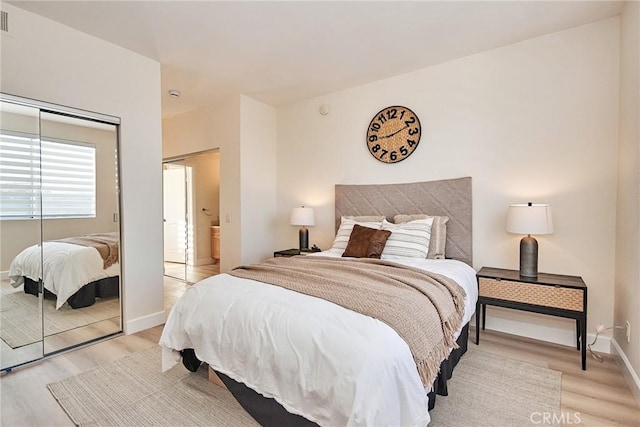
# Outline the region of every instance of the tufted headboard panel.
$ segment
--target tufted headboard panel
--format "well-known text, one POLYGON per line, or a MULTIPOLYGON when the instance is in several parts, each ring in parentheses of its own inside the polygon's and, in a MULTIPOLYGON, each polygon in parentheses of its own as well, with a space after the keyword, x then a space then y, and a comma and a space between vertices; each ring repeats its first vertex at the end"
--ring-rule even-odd
POLYGON ((425 182, 397 184, 365 185, 335 185, 335 218, 337 231, 342 215, 385 215, 387 220, 393 222, 393 217, 398 214, 424 214, 442 216, 448 216, 446 245, 445 252, 446 257, 460 260, 472 266, 472 196, 471 177, 425 182))

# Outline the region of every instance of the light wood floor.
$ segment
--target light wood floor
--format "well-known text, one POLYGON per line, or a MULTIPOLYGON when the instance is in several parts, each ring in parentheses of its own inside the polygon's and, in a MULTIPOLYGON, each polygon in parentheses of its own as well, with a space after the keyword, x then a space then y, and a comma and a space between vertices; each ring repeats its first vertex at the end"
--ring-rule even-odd
MULTIPOLYGON (((608 355, 603 355, 603 362, 599 363, 588 355, 586 372, 581 370, 580 352, 574 348, 487 330, 481 332, 479 349, 508 358, 515 359, 562 372, 561 412, 571 414, 578 413, 583 426, 640 426, 640 409, 625 381, 613 357, 608 355)), ((475 345, 475 330, 472 335, 470 328, 470 345, 475 345)))
MULTIPOLYGON (((607 356, 602 364, 589 358, 587 371, 581 371, 579 352, 572 348, 490 331, 482 331, 480 349, 503 356, 562 371, 562 412, 579 412, 583 426, 640 425, 640 410, 613 359, 607 356)), ((2 376, 0 380, 0 426, 69 426, 73 425, 46 388, 46 384, 58 381, 155 345, 158 341, 162 331, 162 325, 128 336, 123 336, 57 356, 2 376)), ((169 278, 165 278, 165 308, 169 309, 189 285, 169 278)), ((476 337, 471 330, 470 337, 476 337)))
MULTIPOLYGON (((0 364, 3 368, 20 363, 25 360, 34 360, 41 357, 43 353, 47 354, 101 337, 115 333, 121 330, 119 314, 108 319, 91 322, 87 320, 86 314, 97 310, 99 313, 104 304, 112 304, 117 297, 104 298, 98 298, 94 305, 78 309, 63 308, 55 315, 66 317, 68 328, 61 332, 45 334, 43 341, 13 348, 7 344, 4 340, 0 339, 0 364)), ((27 311, 28 315, 20 317, 21 322, 47 323, 55 305, 55 297, 47 297, 43 302, 49 310, 45 309, 43 316, 38 312, 27 311)), ((0 280, 0 288, 2 288, 2 295, 0 299, 12 293, 24 294, 23 288, 13 289, 8 279, 0 280)), ((27 301, 32 300, 33 307, 37 308, 39 304, 39 298, 29 294, 27 301)), ((0 332, 5 327, 12 327, 13 321, 5 325, 0 322, 0 332)), ((11 308, 11 303, 9 303, 7 312, 2 314, 8 315, 11 308)), ((42 329, 37 333, 42 335, 42 329)), ((0 310, 5 310, 4 305, 0 310)))
POLYGON ((180 263, 164 262, 164 274, 167 276, 185 281, 189 283, 196 283, 203 279, 220 273, 220 263, 197 266, 191 266, 180 263))

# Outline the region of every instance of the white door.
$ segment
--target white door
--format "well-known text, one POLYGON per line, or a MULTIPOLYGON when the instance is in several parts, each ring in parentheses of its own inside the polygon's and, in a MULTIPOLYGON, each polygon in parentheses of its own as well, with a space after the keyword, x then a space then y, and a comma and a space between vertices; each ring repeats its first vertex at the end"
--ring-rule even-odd
POLYGON ((163 173, 163 201, 164 223, 164 258, 165 262, 185 263, 186 259, 186 202, 185 167, 182 165, 176 165, 166 164, 163 173))

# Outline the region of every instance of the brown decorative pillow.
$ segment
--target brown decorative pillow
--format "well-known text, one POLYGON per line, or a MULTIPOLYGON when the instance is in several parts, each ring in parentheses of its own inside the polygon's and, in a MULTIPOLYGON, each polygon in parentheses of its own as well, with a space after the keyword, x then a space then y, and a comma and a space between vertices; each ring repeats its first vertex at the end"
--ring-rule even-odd
POLYGON ((379 259, 385 246, 387 240, 391 234, 391 231, 385 230, 378 230, 354 224, 346 249, 342 255, 344 257, 369 258, 375 258, 379 259))

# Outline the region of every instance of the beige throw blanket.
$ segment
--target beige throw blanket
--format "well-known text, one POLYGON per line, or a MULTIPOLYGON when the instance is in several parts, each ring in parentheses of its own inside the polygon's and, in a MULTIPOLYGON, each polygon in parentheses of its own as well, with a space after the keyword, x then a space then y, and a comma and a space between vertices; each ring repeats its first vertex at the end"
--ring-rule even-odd
POLYGON ((258 281, 275 285, 298 292, 327 300, 351 310, 383 321, 393 328, 409 345, 423 384, 430 387, 437 376, 442 361, 448 356, 450 348, 457 348, 454 336, 461 323, 463 315, 465 292, 456 282, 444 276, 390 262, 370 259, 354 259, 319 257, 281 257, 268 260, 260 264, 239 267, 228 273, 234 276, 258 281))
POLYGON ((98 252, 103 260, 103 268, 106 269, 119 261, 118 240, 119 242, 118 234, 114 232, 115 233, 98 233, 75 237, 72 237, 56 240, 58 242, 80 245, 95 248, 98 252))

